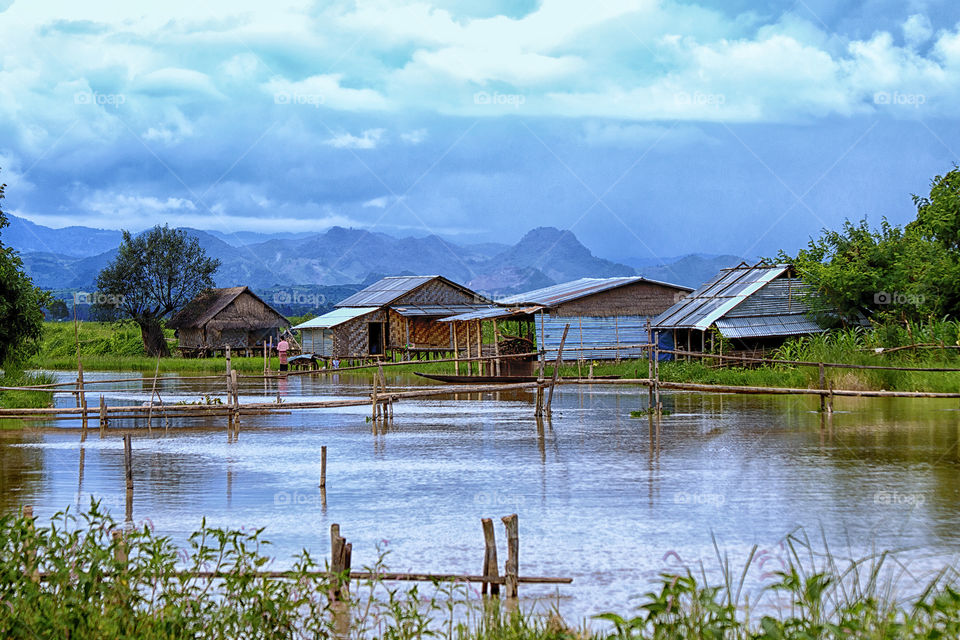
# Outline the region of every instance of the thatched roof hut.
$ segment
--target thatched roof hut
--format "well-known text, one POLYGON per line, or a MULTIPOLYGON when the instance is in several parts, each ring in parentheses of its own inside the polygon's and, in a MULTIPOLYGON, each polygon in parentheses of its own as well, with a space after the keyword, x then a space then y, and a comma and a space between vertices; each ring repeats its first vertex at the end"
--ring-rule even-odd
POLYGON ((167 326, 176 329, 179 340, 179 349, 186 353, 208 352, 229 347, 236 349, 253 349, 272 339, 276 344, 280 332, 290 326, 289 321, 245 286, 241 287, 210 289, 198 295, 168 321, 167 326))

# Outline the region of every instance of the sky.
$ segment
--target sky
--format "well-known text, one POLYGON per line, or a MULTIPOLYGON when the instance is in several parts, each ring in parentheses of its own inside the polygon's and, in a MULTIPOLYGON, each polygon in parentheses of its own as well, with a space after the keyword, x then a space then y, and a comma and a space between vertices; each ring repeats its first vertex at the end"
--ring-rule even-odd
POLYGON ((386 0, 349 2, 185 0, 159 2, 0 0, 0 180, 8 184, 4 210, 43 225, 143 229, 159 223, 225 231, 321 231, 336 225, 415 237, 435 233, 456 242, 514 242, 537 225, 570 229, 599 256, 650 259, 696 252, 754 257, 797 250, 823 227, 837 228, 845 218, 906 223, 915 213, 910 194, 927 193, 930 179, 953 168, 960 148, 960 5, 954 0, 710 0, 579 0, 432 2, 386 0))

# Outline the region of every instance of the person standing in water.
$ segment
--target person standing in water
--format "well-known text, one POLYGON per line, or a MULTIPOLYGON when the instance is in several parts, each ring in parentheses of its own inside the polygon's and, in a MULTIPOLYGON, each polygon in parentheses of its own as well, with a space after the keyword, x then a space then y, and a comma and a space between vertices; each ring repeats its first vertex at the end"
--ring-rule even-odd
POLYGON ((285 373, 288 369, 288 361, 287 356, 289 348, 289 344, 283 337, 277 344, 277 348, 279 360, 279 370, 285 373))

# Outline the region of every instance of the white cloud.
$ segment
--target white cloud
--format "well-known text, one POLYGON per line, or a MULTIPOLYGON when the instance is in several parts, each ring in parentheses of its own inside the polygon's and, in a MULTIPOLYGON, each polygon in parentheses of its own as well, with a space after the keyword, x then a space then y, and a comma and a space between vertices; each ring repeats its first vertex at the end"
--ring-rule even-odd
POLYGON ((377 208, 381 209, 386 208, 390 201, 390 196, 382 196, 380 197, 374 198, 366 201, 362 203, 362 206, 366 208, 377 208))
POLYGON ((273 102, 278 105, 325 107, 346 110, 381 110, 388 107, 388 101, 377 90, 348 88, 341 86, 342 74, 330 74, 326 75, 315 75, 299 81, 290 81, 281 77, 274 78, 263 85, 263 90, 273 96, 273 102))
POLYGON ((406 132, 400 134, 400 139, 404 142, 413 145, 419 144, 426 140, 428 132, 424 127, 406 132))
POLYGON ((933 33, 932 26, 928 17, 922 14, 913 14, 904 22, 903 27, 904 38, 908 45, 915 48, 925 43, 932 37, 933 33))
POLYGON ((336 148, 359 149, 372 149, 377 147, 382 137, 385 130, 381 128, 364 130, 359 137, 346 132, 338 134, 326 141, 325 143, 336 148))

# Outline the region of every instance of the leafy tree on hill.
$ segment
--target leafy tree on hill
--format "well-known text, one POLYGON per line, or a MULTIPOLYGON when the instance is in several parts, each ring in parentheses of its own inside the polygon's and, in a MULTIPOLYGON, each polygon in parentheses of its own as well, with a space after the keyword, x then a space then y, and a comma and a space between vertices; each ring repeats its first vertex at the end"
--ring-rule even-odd
MULTIPOLYGON (((0 243, 0 366, 6 367, 17 364, 38 351, 43 326, 43 306, 47 301, 46 295, 35 287, 29 277, 24 273, 22 262, 16 251, 0 243)), ((9 222, 4 212, 0 209, 0 229, 7 227, 9 222)), ((5 184, 0 184, 0 201, 4 198, 5 184)))
POLYGON ((860 311, 870 312, 877 321, 931 320, 945 317, 960 318, 960 171, 956 167, 947 174, 934 178, 929 197, 913 196, 918 210, 917 218, 904 227, 891 225, 885 218, 877 229, 871 229, 865 218, 856 223, 847 220, 840 231, 825 229, 794 257, 781 251, 778 260, 795 264, 802 278, 814 286, 819 296, 839 311, 842 317, 850 320, 860 311))
POLYGON ((213 276, 221 261, 208 257, 196 238, 189 236, 181 230, 158 226, 137 236, 125 231, 116 257, 97 277, 97 304, 115 307, 130 317, 139 325, 144 348, 150 355, 168 356, 169 352, 161 322, 167 315, 183 306, 201 292, 213 286, 213 276))

